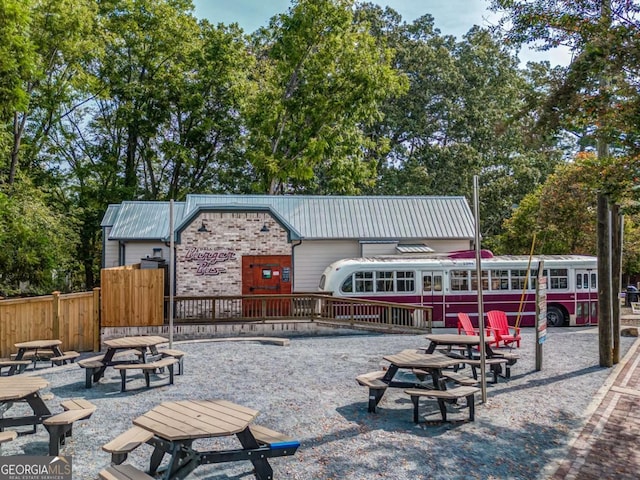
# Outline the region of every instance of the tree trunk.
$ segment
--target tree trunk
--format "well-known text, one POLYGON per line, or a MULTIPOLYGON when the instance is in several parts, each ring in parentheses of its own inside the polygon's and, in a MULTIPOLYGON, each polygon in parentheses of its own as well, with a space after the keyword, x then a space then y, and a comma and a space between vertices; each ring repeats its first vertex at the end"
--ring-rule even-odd
POLYGON ((620 306, 619 293, 621 290, 621 269, 622 241, 621 226, 622 224, 619 205, 613 204, 611 210, 612 219, 611 226, 612 250, 611 260, 612 270, 612 289, 612 325, 613 347, 612 355, 613 359, 613 364, 618 364, 620 360, 620 306))
POLYGON ((134 125, 130 125, 127 134, 127 140, 126 159, 124 180, 125 188, 130 189, 131 193, 133 193, 137 186, 136 163, 136 158, 138 138, 138 134, 137 129, 134 125))
POLYGON ((612 337, 611 324, 610 277, 611 271, 610 267, 609 236, 608 219, 609 215, 608 202, 606 197, 601 193, 599 193, 597 206, 598 272, 598 319, 599 341, 599 352, 600 366, 605 367, 609 367, 613 366, 611 341, 612 337))
POLYGON ((19 160, 19 156, 21 141, 24 131, 27 116, 25 112, 20 118, 18 111, 14 113, 13 128, 13 141, 10 156, 10 166, 8 180, 8 184, 11 185, 14 183, 17 172, 19 160))
MULTIPOLYGON (((613 366, 612 337, 612 259, 611 212, 609 200, 601 191, 598 195, 597 219, 598 247, 598 310, 600 366, 609 367, 613 366)), ((609 78, 607 72, 603 71, 600 76, 600 99, 597 138, 597 153, 598 161, 602 164, 609 155, 608 140, 606 133, 607 115, 610 109, 606 94, 609 84, 609 78)), ((600 22, 607 26, 611 26, 611 9, 610 0, 602 0, 600 16, 600 22)))

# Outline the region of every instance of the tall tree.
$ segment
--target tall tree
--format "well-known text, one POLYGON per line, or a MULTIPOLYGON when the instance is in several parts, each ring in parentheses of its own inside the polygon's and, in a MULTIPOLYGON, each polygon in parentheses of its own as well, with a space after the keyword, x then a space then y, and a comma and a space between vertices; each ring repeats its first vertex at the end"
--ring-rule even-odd
POLYGON ((368 26, 353 22, 353 1, 347 0, 296 0, 287 13, 272 18, 268 27, 259 30, 253 37, 253 48, 258 62, 251 79, 254 86, 243 112, 247 128, 247 153, 258 179, 256 190, 272 194, 294 191, 317 191, 314 169, 322 164, 325 171, 333 171, 334 175, 323 178, 328 190, 339 193, 354 193, 371 181, 373 169, 363 161, 365 148, 369 144, 362 129, 380 116, 380 104, 384 99, 402 92, 405 84, 401 75, 391 67, 391 51, 378 45, 368 31, 368 26))
POLYGON ((51 293, 54 289, 68 291, 75 286, 75 275, 79 268, 74 257, 74 248, 77 242, 77 237, 72 229, 71 220, 63 214, 54 212, 48 207, 46 195, 32 186, 28 180, 22 180, 11 186, 6 186, 0 194, 0 296, 6 296, 20 293, 41 294, 51 293))
POLYGON ((31 2, 27 0, 5 0, 0 3, 0 57, 2 61, 0 65, 0 124, 8 123, 15 111, 25 109, 28 103, 28 96, 25 90, 25 81, 29 78, 35 57, 35 52, 29 35, 30 27, 30 16, 31 2))
POLYGON ((14 110, 10 126, 12 138, 8 166, 7 183, 13 184, 20 166, 31 171, 31 175, 36 175, 40 169, 38 156, 42 150, 47 148, 47 142, 52 128, 82 101, 82 90, 86 91, 86 78, 83 67, 94 48, 93 34, 95 2, 88 0, 51 0, 25 3, 23 7, 29 7, 29 28, 25 28, 23 43, 31 46, 36 53, 19 89, 21 93, 21 100, 14 110))
MULTIPOLYGON (((638 100, 637 80, 638 76, 639 15, 640 5, 626 0, 578 0, 571 2, 560 0, 492 0, 493 9, 504 11, 508 14, 502 25, 509 24, 507 39, 518 43, 536 41, 542 42, 543 49, 563 44, 569 46, 574 51, 575 59, 567 69, 564 83, 550 96, 541 123, 552 128, 561 128, 563 119, 581 117, 594 133, 599 159, 604 162, 610 154, 609 146, 625 143, 624 123, 617 111, 633 110, 638 100)), ((611 297, 619 288, 619 266, 611 260, 611 254, 619 255, 619 247, 608 242, 612 236, 608 225, 615 226, 618 218, 606 221, 619 189, 614 187, 599 193, 601 198, 598 202, 600 295, 599 299, 600 347, 600 365, 611 366, 616 360, 618 332, 614 333, 612 350, 610 333, 616 319, 617 300, 611 297), (607 269, 607 265, 614 265, 611 273, 607 269)))
MULTIPOLYGON (((559 165, 540 188, 526 196, 510 218, 505 221, 504 232, 500 237, 500 252, 527 254, 530 250, 534 234, 536 235, 536 253, 545 254, 578 254, 595 255, 597 251, 596 220, 597 192, 606 189, 605 184, 614 182, 625 186, 620 196, 623 205, 631 205, 634 201, 632 186, 634 181, 627 172, 638 159, 614 158, 604 167, 593 153, 579 153, 573 161, 559 165)), ((622 270, 627 276, 639 270, 638 258, 640 253, 636 244, 639 232, 637 224, 640 219, 637 214, 628 209, 629 214, 625 223, 624 237, 630 239, 625 248, 625 257, 622 270)))
POLYGON ((402 23, 400 16, 392 10, 366 4, 358 9, 358 15, 369 22, 372 33, 378 40, 390 44, 396 53, 394 63, 409 79, 410 84, 408 94, 383 104, 384 117, 369 129, 371 137, 388 141, 389 150, 386 155, 373 151, 372 156, 378 159, 379 182, 371 192, 386 194, 464 195, 471 199, 473 188, 473 176, 479 175, 483 186, 481 209, 484 240, 500 233, 502 221, 511 213, 512 206, 518 202, 553 170, 553 164, 561 159, 561 153, 552 148, 541 149, 541 145, 550 146, 548 139, 530 135, 536 104, 532 101, 533 91, 540 86, 531 82, 519 69, 513 54, 502 47, 499 41, 485 30, 474 28, 459 42, 450 36, 444 36, 435 28, 433 17, 426 15, 409 24, 402 23))
POLYGON ((103 92, 93 125, 103 150, 101 155, 117 165, 122 161, 122 186, 125 197, 134 198, 143 194, 149 198, 157 198, 161 187, 157 181, 157 151, 154 147, 162 129, 171 119, 171 101, 181 82, 186 80, 190 73, 187 67, 189 59, 200 45, 196 20, 190 13, 192 6, 190 0, 107 0, 100 3, 100 17, 105 39, 105 56, 97 66, 96 76, 103 92))

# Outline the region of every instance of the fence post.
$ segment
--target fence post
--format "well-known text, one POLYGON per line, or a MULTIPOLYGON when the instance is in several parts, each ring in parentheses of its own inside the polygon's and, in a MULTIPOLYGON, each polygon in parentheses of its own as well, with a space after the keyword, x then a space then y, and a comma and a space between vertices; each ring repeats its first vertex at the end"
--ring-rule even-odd
POLYGON ((60 339, 60 292, 55 290, 52 294, 52 339, 60 339))
POLYGON ((100 307, 100 288, 96 286, 93 290, 93 351, 97 353, 100 349, 101 308, 100 307))

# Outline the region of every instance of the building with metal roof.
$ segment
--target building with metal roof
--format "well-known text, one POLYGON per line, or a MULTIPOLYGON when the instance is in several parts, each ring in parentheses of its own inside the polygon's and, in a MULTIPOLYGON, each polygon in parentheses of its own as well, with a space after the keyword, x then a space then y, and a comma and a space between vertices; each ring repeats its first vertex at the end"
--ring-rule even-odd
MULTIPOLYGON (((446 252, 472 248, 475 236, 473 216, 465 197, 419 196, 328 196, 202 195, 188 195, 186 201, 173 203, 173 220, 176 261, 175 279, 176 295, 202 295, 304 291, 315 291, 324 268, 334 261, 343 258, 377 255, 417 255, 429 252, 446 252), (269 268, 262 268, 259 275, 252 275, 251 268, 268 263, 269 268)), ((101 224, 103 231, 103 268, 136 263, 147 257, 169 257, 170 227, 170 202, 126 201, 119 205, 109 205, 101 224)))

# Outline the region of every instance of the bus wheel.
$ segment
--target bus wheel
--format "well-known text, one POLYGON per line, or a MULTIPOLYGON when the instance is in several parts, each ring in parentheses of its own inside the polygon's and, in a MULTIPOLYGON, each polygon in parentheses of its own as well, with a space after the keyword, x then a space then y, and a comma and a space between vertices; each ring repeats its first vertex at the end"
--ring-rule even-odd
POLYGON ((553 306, 549 306, 547 309, 547 322, 548 326, 559 327, 563 326, 565 323, 565 317, 563 312, 560 308, 553 306))

